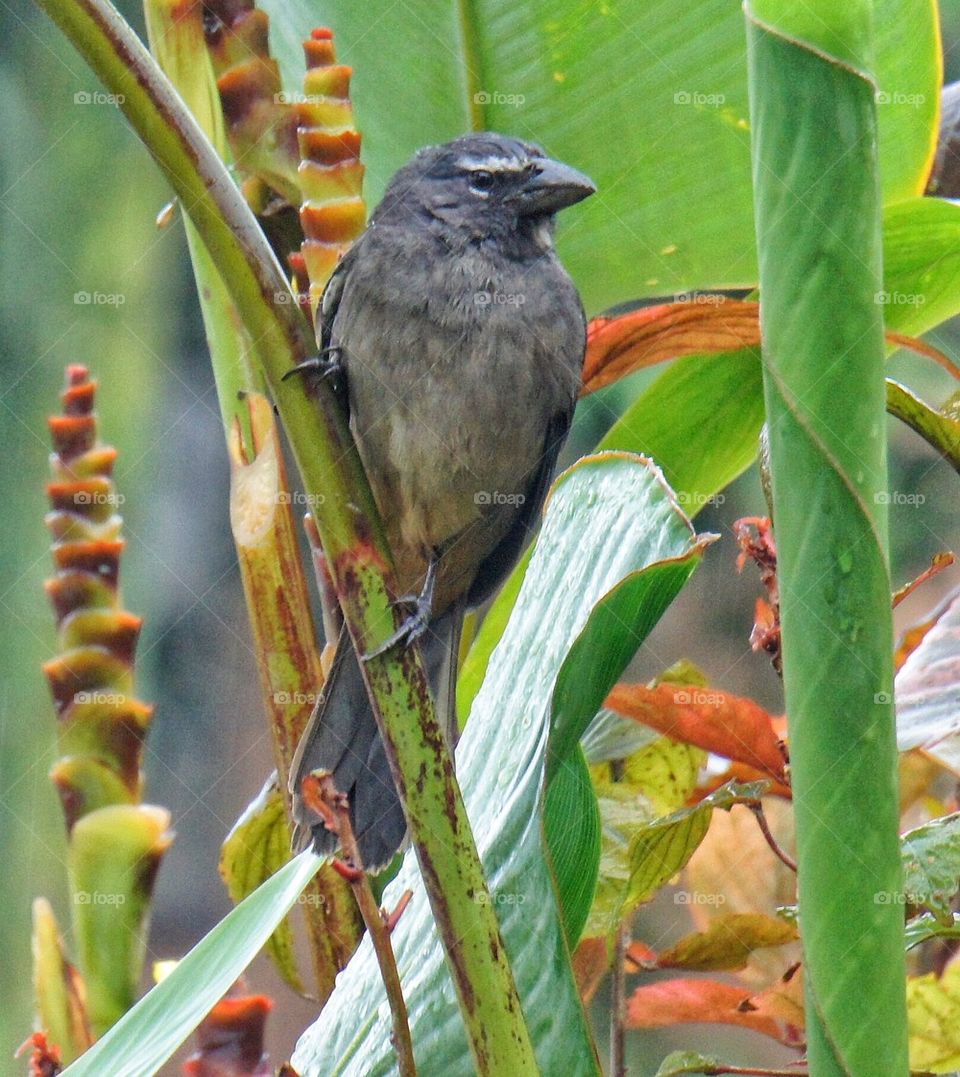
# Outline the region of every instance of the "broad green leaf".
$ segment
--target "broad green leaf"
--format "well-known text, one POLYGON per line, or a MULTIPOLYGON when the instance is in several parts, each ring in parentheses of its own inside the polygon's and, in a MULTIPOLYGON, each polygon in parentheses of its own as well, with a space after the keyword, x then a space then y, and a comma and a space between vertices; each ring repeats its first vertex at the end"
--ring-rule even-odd
MULTIPOLYGON (((757 264, 753 241, 744 26, 738 5, 721 0, 681 6, 664 0, 584 5, 581 0, 534 0, 521 4, 490 0, 442 8, 423 0, 374 12, 366 5, 310 0, 264 0, 271 17, 271 40, 289 92, 301 92, 303 39, 318 24, 334 28, 339 56, 354 68, 352 96, 364 143, 368 199, 377 202, 390 175, 419 147, 477 129, 497 130, 542 143, 548 151, 589 173, 598 185, 598 194, 560 225, 560 251, 580 282, 588 310, 595 312, 635 296, 757 282, 757 264), (705 206, 723 206, 723 213, 702 212, 705 206)), ((928 0, 883 0, 877 10, 875 50, 879 90, 888 97, 879 109, 883 183, 890 202, 922 192, 935 136, 939 86, 939 47, 935 12, 928 0)))
POLYGON ((461 726, 468 715, 474 699, 482 684, 490 657, 504 632, 521 587, 533 550, 532 545, 516 565, 484 617, 461 667, 457 685, 457 705, 461 726))
POLYGON ((935 819, 908 832, 902 837, 902 852, 904 872, 904 893, 909 903, 926 907, 943 924, 952 924, 953 918, 951 900, 960 888, 960 812, 935 819))
POLYGON ((785 689, 796 818, 810 1069, 819 1075, 883 1075, 906 1071, 902 909, 875 902, 878 891, 896 893, 900 880, 895 750, 891 701, 893 644, 887 559, 886 471, 882 256, 875 86, 869 76, 883 43, 872 38, 873 5, 812 0, 802 7, 787 0, 747 4, 756 218, 763 306, 763 357, 781 604, 785 689))
POLYGON ((289 862, 225 917, 175 968, 79 1059, 63 1072, 71 1077, 153 1077, 257 955, 324 861, 308 850, 289 862))
MULTIPOLYGON (((597 1062, 574 983, 553 879, 543 853, 544 767, 549 753, 554 775, 583 765, 576 741, 630 656, 693 570, 701 548, 689 524, 676 509, 658 472, 648 462, 619 453, 584 459, 559 478, 548 502, 543 530, 506 631, 494 655, 458 747, 457 770, 490 888, 477 899, 494 903, 542 1072, 597 1073, 597 1062), (565 699, 555 687, 561 680, 579 688, 565 699)), ((407 887, 415 894, 392 936, 419 1064, 425 1073, 440 1066, 445 1074, 471 1073, 473 1068, 414 857, 411 853, 383 898, 389 908, 407 887)), ((389 1018, 369 944, 364 941, 315 1025, 302 1036, 292 1061, 303 1077, 330 1073, 376 1075, 393 1070, 389 1018)), ((567 805, 580 778, 559 777, 567 805)), ((559 874, 565 853, 553 841, 550 860, 559 874)), ((590 851, 580 851, 581 863, 589 871, 590 851)), ((580 882, 586 897, 592 892, 592 879, 580 882)), ((567 924, 579 918, 566 909, 567 924)), ((583 840, 595 841, 587 825, 583 840)))
MULTIPOLYGON (((219 868, 233 903, 242 901, 291 858, 290 843, 290 830, 286 819, 284 805, 274 774, 236 822, 222 845, 219 868)), ((268 941, 267 948, 283 977, 297 991, 303 994, 303 983, 296 963, 292 925, 288 919, 283 921, 268 941)))
POLYGON ((914 198, 885 208, 884 217, 884 284, 876 299, 882 303, 887 327, 907 334, 920 335, 960 311, 960 204, 937 198, 914 198))
POLYGON ((597 800, 583 753, 578 750, 573 752, 548 785, 544 805, 544 835, 550 854, 556 889, 558 906, 568 947, 574 949, 586 923, 593 900, 601 854, 601 821, 597 800))
POLYGON ((658 464, 686 510, 692 517, 752 463, 757 453, 758 438, 764 417, 761 369, 756 350, 746 349, 736 352, 690 357, 675 361, 626 411, 601 442, 601 447, 649 454, 658 464))

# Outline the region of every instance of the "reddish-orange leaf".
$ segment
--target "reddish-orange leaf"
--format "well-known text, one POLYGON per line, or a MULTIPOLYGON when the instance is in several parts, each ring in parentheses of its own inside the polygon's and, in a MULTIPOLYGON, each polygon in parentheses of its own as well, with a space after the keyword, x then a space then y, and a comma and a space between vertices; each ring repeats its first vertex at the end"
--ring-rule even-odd
POLYGON ((627 1002, 627 1027, 636 1029, 664 1027, 690 1023, 712 1023, 732 1025, 752 1030, 791 1047, 803 1047, 803 1016, 800 978, 793 967, 776 985, 753 997, 736 985, 707 979, 673 979, 638 987, 627 1002))
POLYGON ((662 304, 643 308, 617 317, 598 317, 589 324, 582 394, 587 395, 629 374, 668 359, 705 352, 732 350, 760 343, 758 303, 714 295, 690 296, 689 301, 662 304))
POLYGON ((718 690, 692 686, 681 686, 665 683, 653 688, 637 684, 619 684, 609 693, 605 705, 618 713, 643 723, 670 737, 756 768, 782 782, 786 782, 786 755, 781 741, 774 729, 772 716, 753 701, 718 690))
MULTIPOLYGON (((587 395, 639 370, 667 360, 700 353, 729 351, 760 344, 759 303, 718 294, 687 295, 682 301, 649 306, 617 316, 595 318, 588 327, 587 351, 584 368, 582 395, 587 395)), ((944 354, 924 341, 903 334, 887 332, 888 343, 908 348, 935 361, 956 378, 960 378, 960 369, 944 354)))

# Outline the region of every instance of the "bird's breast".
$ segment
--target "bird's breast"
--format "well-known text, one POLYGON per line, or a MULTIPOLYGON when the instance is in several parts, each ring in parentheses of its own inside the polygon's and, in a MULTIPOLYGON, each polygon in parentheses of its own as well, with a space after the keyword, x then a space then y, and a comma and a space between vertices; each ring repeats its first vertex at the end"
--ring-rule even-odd
POLYGON ((334 327, 345 356, 353 432, 398 561, 410 566, 403 576, 423 567, 425 552, 446 546, 447 575, 466 576, 497 546, 522 508, 542 454, 547 426, 558 411, 571 406, 578 389, 584 330, 575 293, 562 270, 546 275, 515 270, 496 276, 486 264, 453 259, 445 268, 434 264, 377 282, 376 287, 345 293, 334 327))

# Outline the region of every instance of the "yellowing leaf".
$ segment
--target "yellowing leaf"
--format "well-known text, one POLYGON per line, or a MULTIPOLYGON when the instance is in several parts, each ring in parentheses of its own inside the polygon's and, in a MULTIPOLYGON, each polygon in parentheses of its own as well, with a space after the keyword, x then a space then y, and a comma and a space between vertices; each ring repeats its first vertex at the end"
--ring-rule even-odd
POLYGON ((950 965, 939 979, 933 973, 919 977, 909 977, 907 981, 907 1002, 911 1069, 942 1073, 950 1072, 960 1068, 960 964, 950 965))
POLYGON ((634 944, 627 948, 627 958, 646 968, 682 968, 699 971, 734 971, 744 968, 752 952, 758 948, 775 947, 796 940, 798 936, 795 926, 783 920, 761 914, 726 914, 713 919, 706 931, 686 936, 670 947, 651 957, 639 951, 634 944))

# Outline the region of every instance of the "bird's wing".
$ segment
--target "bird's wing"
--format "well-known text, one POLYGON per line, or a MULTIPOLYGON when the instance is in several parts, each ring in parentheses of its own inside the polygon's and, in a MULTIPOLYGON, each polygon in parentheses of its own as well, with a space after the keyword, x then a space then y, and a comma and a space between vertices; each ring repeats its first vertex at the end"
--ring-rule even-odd
POLYGON ((558 456, 569 430, 573 415, 573 404, 570 408, 556 413, 548 426, 538 466, 531 476, 525 492, 525 500, 510 530, 489 557, 481 564, 467 597, 467 607, 477 607, 492 595, 510 573, 528 540, 539 524, 540 513, 551 481, 558 456))
POLYGON ((331 344, 333 326, 351 267, 355 260, 361 237, 340 260, 328 281, 322 296, 317 318, 317 339, 321 348, 328 348, 331 344))

